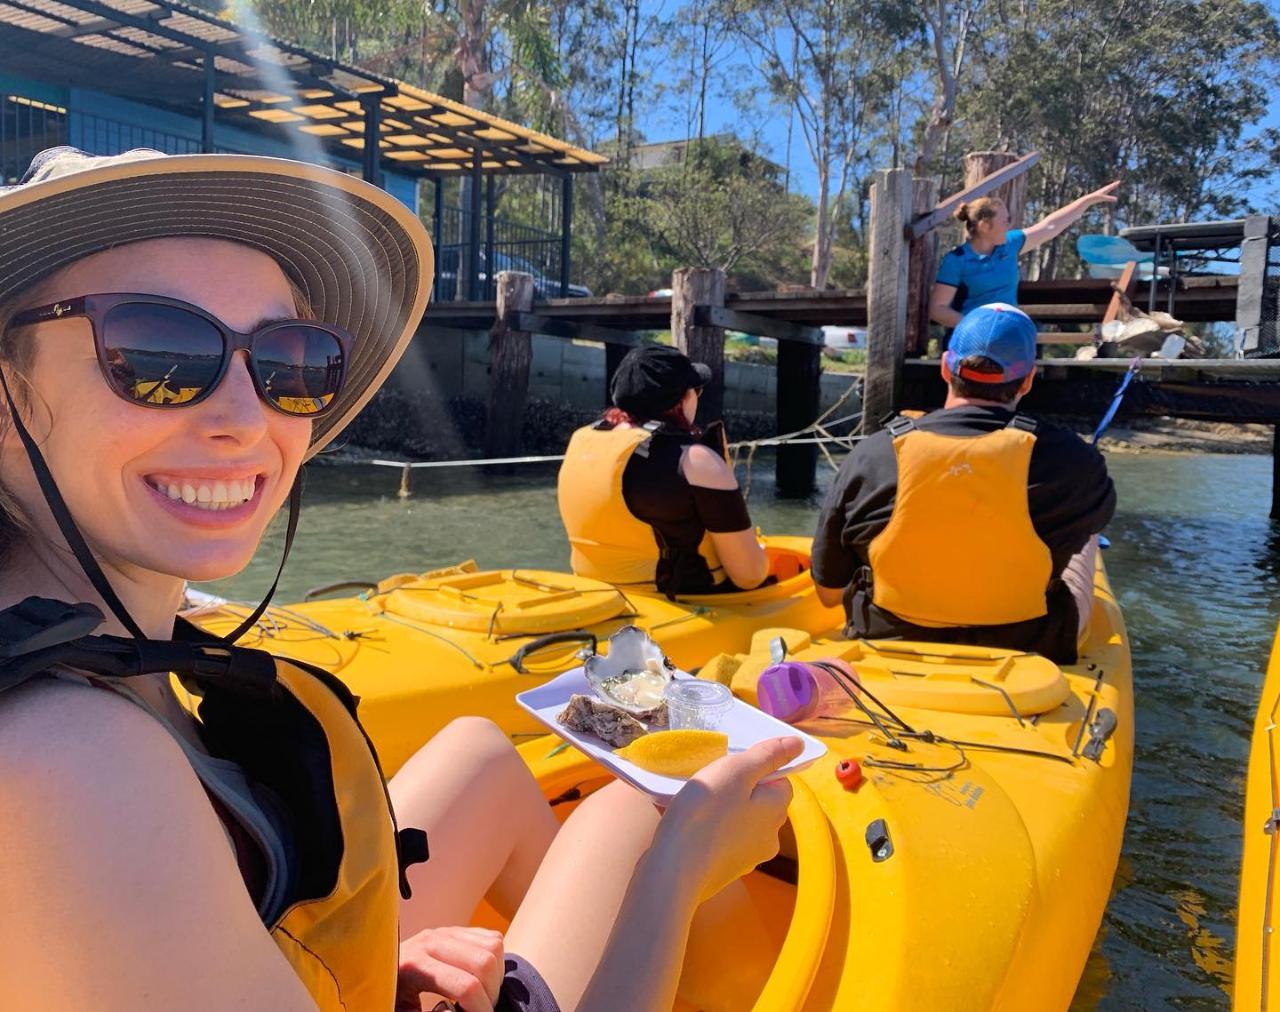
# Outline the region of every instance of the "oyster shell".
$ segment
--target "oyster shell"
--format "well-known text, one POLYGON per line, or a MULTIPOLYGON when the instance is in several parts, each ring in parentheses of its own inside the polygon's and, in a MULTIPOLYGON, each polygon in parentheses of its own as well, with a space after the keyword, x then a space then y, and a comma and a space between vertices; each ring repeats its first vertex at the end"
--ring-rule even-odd
POLYGON ((565 708, 557 717, 558 722, 571 730, 595 734, 613 747, 622 747, 655 730, 668 728, 668 714, 665 702, 650 710, 633 714, 613 704, 582 694, 574 694, 565 708))
POLYGON ((634 626, 625 626, 608 639, 609 646, 607 655, 596 654, 586 660, 584 666, 587 679, 597 697, 632 713, 638 713, 652 709, 661 703, 666 686, 675 670, 658 645, 646 633, 634 626))

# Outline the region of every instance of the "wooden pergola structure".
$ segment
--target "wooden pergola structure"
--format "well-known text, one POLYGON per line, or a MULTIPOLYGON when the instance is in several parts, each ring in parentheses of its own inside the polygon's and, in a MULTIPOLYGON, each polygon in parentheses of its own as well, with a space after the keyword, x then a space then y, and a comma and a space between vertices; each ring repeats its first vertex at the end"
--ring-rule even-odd
POLYGON ((569 283, 573 177, 600 169, 605 157, 393 79, 383 77, 225 20, 176 0, 0 0, 0 70, 31 80, 104 92, 181 114, 200 124, 199 152, 230 150, 218 142, 217 129, 224 125, 291 142, 293 147, 335 161, 357 161, 365 178, 378 184, 387 170, 436 182, 435 233, 440 237, 444 180, 469 176, 467 219, 467 273, 474 298, 486 239, 492 265, 493 176, 532 173, 560 180, 560 285, 566 295, 569 283))

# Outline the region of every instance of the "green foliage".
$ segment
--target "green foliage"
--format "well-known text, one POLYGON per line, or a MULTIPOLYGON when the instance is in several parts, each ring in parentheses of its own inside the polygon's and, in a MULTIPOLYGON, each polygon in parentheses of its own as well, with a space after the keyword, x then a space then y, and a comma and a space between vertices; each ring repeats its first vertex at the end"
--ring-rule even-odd
MULTIPOLYGON (((1123 182, 1115 218, 1128 224, 1235 216, 1250 209, 1244 193, 1275 172, 1278 132, 1267 129, 1244 142, 1246 128, 1262 119, 1276 84, 1280 36, 1274 16, 1263 4, 1244 0, 1041 0, 1034 4, 1003 4, 974 57, 973 85, 960 94, 960 135, 952 139, 952 150, 992 149, 1040 152, 1040 164, 1029 177, 1028 222, 1117 177, 1123 182)), ((1063 257, 1073 266, 1074 243, 1067 239, 1042 252, 1041 263, 1049 274, 1063 257)))
POLYGON ((579 247, 575 260, 584 267, 584 282, 595 291, 642 291, 669 286, 671 270, 683 266, 717 267, 726 271, 732 284, 741 290, 768 289, 804 274, 812 206, 806 198, 785 192, 777 178, 777 169, 731 140, 710 139, 689 144, 682 160, 644 171, 619 168, 609 171, 605 180, 605 230, 597 235, 589 228, 578 230, 579 247))
MULTIPOLYGON (((960 153, 970 150, 1040 151, 1041 161, 1028 178, 1028 223, 1110 180, 1121 178, 1120 204, 1085 221, 1083 229, 1233 215, 1275 204, 1272 184, 1280 167, 1280 130, 1260 128, 1280 78, 1280 32, 1272 5, 1252 0, 965 0, 923 4, 902 0, 680 0, 675 4, 612 0, 199 0, 201 5, 334 57, 419 84, 613 157, 609 170, 577 179, 574 276, 599 293, 667 287, 673 266, 723 265, 741 289, 801 283, 859 288, 866 280, 866 181, 874 168, 922 162, 950 191, 960 183, 960 153), (784 115, 794 128, 793 156, 815 182, 811 201, 766 162, 715 141, 707 110, 738 109, 740 124, 784 115), (644 173, 629 166, 645 127, 692 142, 695 157, 644 173)), ((503 177, 499 185, 502 216, 543 228, 555 222, 547 195, 556 185, 503 177)), ((1070 235, 1033 254, 1040 276, 1069 276, 1078 268, 1070 235)))

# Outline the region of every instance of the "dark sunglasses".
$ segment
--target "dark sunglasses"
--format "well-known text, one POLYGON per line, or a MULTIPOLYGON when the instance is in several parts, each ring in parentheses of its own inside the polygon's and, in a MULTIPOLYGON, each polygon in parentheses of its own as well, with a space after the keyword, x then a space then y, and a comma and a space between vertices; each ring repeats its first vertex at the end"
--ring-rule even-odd
POLYGON ((162 408, 194 405, 209 396, 222 380, 236 350, 247 350, 254 385, 265 403, 288 416, 318 417, 330 409, 343 384, 351 337, 339 329, 323 323, 294 319, 271 322, 251 333, 239 333, 199 307, 175 299, 152 295, 115 293, 80 296, 25 311, 12 318, 10 326, 35 324, 68 317, 86 317, 91 323, 98 362, 111 390, 132 404, 162 408))

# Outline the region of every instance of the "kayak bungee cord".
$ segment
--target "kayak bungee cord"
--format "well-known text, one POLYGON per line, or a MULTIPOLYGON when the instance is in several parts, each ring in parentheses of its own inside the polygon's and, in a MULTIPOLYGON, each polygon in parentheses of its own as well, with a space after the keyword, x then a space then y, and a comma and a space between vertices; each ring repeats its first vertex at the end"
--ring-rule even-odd
MULTIPOLYGON (((1020 747, 953 739, 927 729, 917 730, 911 727, 886 704, 877 697, 855 677, 851 677, 836 665, 821 661, 811 662, 828 672, 856 705, 869 719, 871 723, 848 717, 824 716, 820 719, 873 726, 885 736, 889 746, 904 751, 908 750, 903 738, 927 744, 944 744, 955 748, 963 755, 960 764, 948 769, 959 769, 968 761, 963 752, 965 748, 1050 759, 1073 765, 1075 757, 1020 747), (855 694, 854 689, 866 695, 899 730, 892 733, 885 725, 855 694)), ((867 757, 868 765, 895 769, 914 770, 918 772, 945 772, 942 768, 926 767, 890 760, 884 760, 867 757)))
MULTIPOLYGON (((891 747, 907 752, 907 746, 890 730, 882 722, 858 697, 845 681, 845 673, 835 665, 822 661, 815 661, 813 665, 828 672, 857 708, 861 710, 885 737, 891 747)), ((912 730, 899 717, 868 693, 876 704, 882 708, 887 716, 906 731, 912 730)), ((852 684, 862 691, 861 683, 853 678, 852 684)))
MULTIPOLYGON (((993 743, 986 743, 950 738, 932 731, 925 730, 921 732, 900 732, 900 737, 926 744, 945 744, 967 749, 1006 753, 1036 758, 1050 759, 1070 765, 1074 764, 1073 757, 1051 752, 993 743)), ((830 715, 823 715, 818 719, 835 722, 853 724, 864 727, 879 728, 877 724, 855 718, 830 715)))

